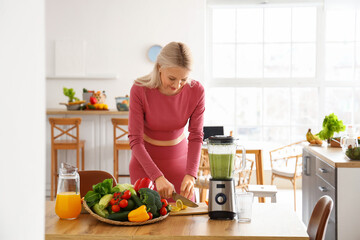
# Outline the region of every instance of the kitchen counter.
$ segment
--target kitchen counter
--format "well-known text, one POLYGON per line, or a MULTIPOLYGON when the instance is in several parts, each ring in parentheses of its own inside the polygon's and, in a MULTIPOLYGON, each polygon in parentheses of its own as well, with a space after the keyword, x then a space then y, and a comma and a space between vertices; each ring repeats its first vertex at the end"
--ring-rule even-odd
POLYGON ((352 160, 348 159, 342 150, 342 148, 338 148, 330 147, 329 147, 325 145, 319 147, 317 146, 307 146, 303 147, 305 148, 316 156, 327 162, 327 163, 336 168, 360 168, 360 160, 352 160))
POLYGON ((309 239, 305 226, 299 219, 294 211, 287 206, 269 203, 259 204, 254 203, 251 223, 239 223, 235 220, 210 220, 207 215, 170 216, 162 221, 152 224, 140 226, 117 226, 104 223, 97 220, 89 214, 80 214, 79 218, 75 220, 60 220, 55 213, 55 202, 46 201, 45 240, 64 239, 86 239, 91 240, 96 239, 101 240, 105 239, 109 240, 116 239, 175 239, 206 239, 210 240, 225 239, 252 239, 256 240, 269 239, 281 239, 285 240, 296 239, 309 239))
POLYGON ((127 111, 119 111, 111 109, 109 110, 81 110, 69 111, 65 109, 47 109, 46 114, 49 115, 128 115, 129 112, 127 111))

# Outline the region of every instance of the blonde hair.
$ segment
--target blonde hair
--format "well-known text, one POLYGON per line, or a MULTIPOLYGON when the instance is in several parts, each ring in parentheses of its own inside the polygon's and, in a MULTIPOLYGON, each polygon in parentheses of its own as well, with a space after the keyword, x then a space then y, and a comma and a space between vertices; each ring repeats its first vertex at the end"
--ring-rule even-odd
POLYGON ((163 48, 157 57, 156 62, 154 66, 153 71, 146 75, 135 80, 135 84, 146 87, 151 88, 157 88, 161 86, 160 72, 158 71, 162 68, 177 67, 181 67, 191 71, 192 63, 192 56, 190 50, 184 43, 178 42, 170 42, 163 48))

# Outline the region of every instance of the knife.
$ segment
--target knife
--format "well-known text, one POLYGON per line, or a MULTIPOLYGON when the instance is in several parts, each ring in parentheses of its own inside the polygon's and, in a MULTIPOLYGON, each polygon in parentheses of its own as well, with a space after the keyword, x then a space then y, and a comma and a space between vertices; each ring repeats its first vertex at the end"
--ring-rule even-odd
POLYGON ((198 207, 198 205, 192 201, 175 192, 173 192, 172 195, 172 197, 175 201, 179 199, 183 202, 184 205, 191 207, 198 207))

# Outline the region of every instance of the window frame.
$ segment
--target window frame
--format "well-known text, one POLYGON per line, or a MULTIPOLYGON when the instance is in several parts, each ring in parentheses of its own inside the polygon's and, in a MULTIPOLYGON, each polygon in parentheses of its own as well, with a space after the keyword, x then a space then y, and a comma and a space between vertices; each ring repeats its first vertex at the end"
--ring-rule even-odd
MULTIPOLYGON (((251 125, 239 126, 236 119, 236 111, 237 107, 236 94, 236 88, 249 87, 260 88, 264 97, 264 88, 289 88, 290 94, 293 88, 306 88, 310 87, 317 88, 319 100, 317 122, 317 128, 321 129, 323 117, 329 113, 325 111, 325 92, 326 88, 337 87, 349 87, 353 89, 352 102, 355 103, 356 88, 360 88, 360 81, 355 79, 356 68, 354 66, 354 74, 352 79, 348 81, 330 81, 325 79, 325 47, 327 42, 325 41, 326 19, 326 12, 322 2, 317 0, 305 0, 301 1, 297 0, 289 1, 279 0, 259 1, 243 0, 245 1, 227 0, 207 0, 207 7, 206 16, 207 20, 206 35, 206 46, 207 54, 206 59, 205 88, 212 88, 218 87, 225 88, 234 88, 234 95, 235 99, 234 108, 235 113, 234 126, 226 126, 231 129, 258 127, 262 129, 260 138, 264 139, 264 134, 263 127, 270 126, 264 124, 264 98, 261 105, 262 110, 260 124, 258 125, 251 125), (212 10, 215 8, 228 8, 269 7, 276 7, 278 6, 290 7, 303 6, 313 6, 317 8, 316 31, 316 41, 315 46, 316 50, 315 63, 315 77, 311 78, 265 78, 213 78, 211 70, 213 61, 212 50, 213 45, 212 38, 212 10)), ((290 139, 292 139, 292 128, 298 126, 304 126, 304 124, 291 124, 292 112, 290 109, 290 123, 282 126, 290 128, 290 139)), ((351 122, 354 127, 359 127, 359 124, 355 125, 354 120, 356 111, 355 104, 352 105, 353 111, 351 122)), ((235 77, 236 75, 236 59, 235 57, 235 77)), ((355 16, 360 18, 360 12, 355 16)), ((238 43, 234 41, 235 46, 235 50, 238 43)), ((290 106, 292 106, 292 100, 290 97, 290 106)), ((356 67, 356 58, 354 63, 356 67)), ((356 39, 355 40, 355 48, 356 46, 356 39)))

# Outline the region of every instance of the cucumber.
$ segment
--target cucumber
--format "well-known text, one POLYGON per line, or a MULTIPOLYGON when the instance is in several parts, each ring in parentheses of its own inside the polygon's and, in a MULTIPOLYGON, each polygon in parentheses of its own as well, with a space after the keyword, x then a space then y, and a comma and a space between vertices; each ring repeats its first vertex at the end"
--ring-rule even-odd
POLYGON ((117 221, 128 221, 128 214, 131 212, 129 211, 120 211, 122 212, 113 213, 109 214, 108 219, 114 220, 117 221))
POLYGON ((127 211, 131 211, 131 210, 135 209, 135 203, 132 199, 128 199, 128 203, 127 208, 126 206, 123 210, 127 211))
POLYGON ((131 198, 135 203, 136 207, 141 207, 139 206, 144 205, 141 201, 139 197, 137 195, 133 195, 132 193, 131 198))
POLYGON ((104 218, 108 218, 107 217, 109 214, 107 210, 105 209, 101 209, 98 203, 96 203, 93 207, 94 212, 100 216, 104 218))
POLYGON ((100 199, 99 204, 100 209, 105 209, 109 204, 109 203, 113 197, 113 194, 109 194, 105 195, 100 199))

